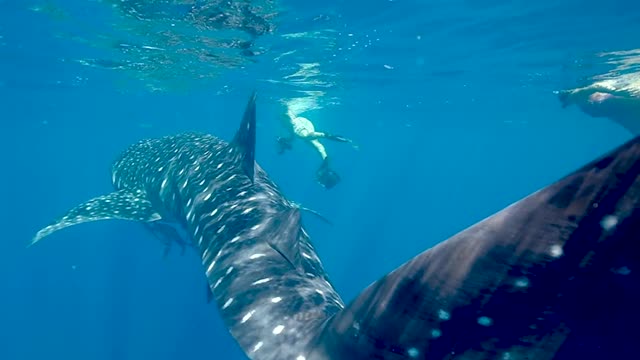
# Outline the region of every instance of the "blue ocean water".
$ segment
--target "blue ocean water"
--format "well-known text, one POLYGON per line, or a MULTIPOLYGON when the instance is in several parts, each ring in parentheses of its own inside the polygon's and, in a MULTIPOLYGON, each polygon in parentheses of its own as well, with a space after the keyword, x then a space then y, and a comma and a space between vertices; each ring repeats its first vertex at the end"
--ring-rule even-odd
POLYGON ((632 137, 614 122, 589 117, 574 108, 562 109, 552 91, 587 84, 589 78, 612 68, 599 53, 635 49, 640 28, 640 6, 630 1, 524 1, 394 0, 306 2, 289 0, 261 2, 273 31, 256 37, 253 54, 246 56, 227 50, 200 52, 209 45, 196 25, 177 21, 185 7, 172 6, 160 17, 161 1, 129 1, 135 9, 148 11, 149 18, 136 17, 107 1, 0 1, 0 135, 2 211, 0 326, 0 359, 122 359, 245 358, 218 318, 215 306, 206 304, 205 279, 196 253, 173 251, 164 259, 162 246, 138 225, 124 222, 97 222, 63 230, 30 249, 25 247, 36 231, 77 203, 110 191, 110 164, 126 146, 140 139, 191 130, 203 131, 231 139, 251 90, 258 90, 258 160, 288 197, 327 216, 334 223, 331 227, 310 216, 304 222, 336 287, 347 302, 369 284, 422 251, 560 177, 632 137), (354 138, 360 149, 329 143, 328 151, 343 180, 335 189, 324 190, 313 181, 319 159, 310 148, 299 146, 285 155, 276 155, 274 140, 287 105, 297 107, 320 128, 354 138))

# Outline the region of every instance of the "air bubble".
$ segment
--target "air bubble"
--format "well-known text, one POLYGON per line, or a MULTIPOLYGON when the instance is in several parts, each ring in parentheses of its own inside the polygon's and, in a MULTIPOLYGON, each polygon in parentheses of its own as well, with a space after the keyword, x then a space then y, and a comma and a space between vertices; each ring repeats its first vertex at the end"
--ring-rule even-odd
POLYGON ((563 255, 563 250, 561 246, 559 245, 552 245, 550 248, 550 255, 554 257, 559 257, 563 255))
POLYGON ((601 227, 605 230, 608 231, 613 229, 617 226, 618 222, 618 218, 616 216, 612 215, 608 215, 604 217, 600 223, 601 227))
POLYGON ((445 321, 450 319, 450 313, 442 309, 441 308, 438 312, 438 316, 441 320, 445 320, 445 321))
POLYGON ((522 288, 530 286, 529 285, 529 279, 525 277, 521 277, 521 278, 516 279, 515 283, 514 283, 516 287, 522 288))
POLYGON ((479 317, 477 321, 479 325, 486 326, 490 326, 493 324, 493 320, 491 318, 484 316, 480 317, 479 317))

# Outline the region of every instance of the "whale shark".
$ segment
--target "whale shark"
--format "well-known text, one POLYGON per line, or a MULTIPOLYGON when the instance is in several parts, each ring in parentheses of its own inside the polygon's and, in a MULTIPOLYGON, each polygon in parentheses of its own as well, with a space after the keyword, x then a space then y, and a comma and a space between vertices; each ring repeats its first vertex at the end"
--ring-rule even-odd
POLYGON ((112 165, 113 192, 88 200, 36 233, 32 245, 62 229, 86 222, 117 219, 140 223, 162 233, 171 241, 172 231, 163 231, 164 226, 179 227, 199 254, 214 303, 232 336, 250 360, 403 359, 490 359, 509 360, 532 359, 619 358, 636 353, 637 331, 633 330, 640 321, 640 137, 635 138, 555 182, 539 190, 416 256, 365 288, 356 298, 346 304, 336 291, 302 222, 299 206, 288 199, 255 160, 256 122, 256 92, 249 99, 239 128, 231 142, 205 133, 187 133, 143 140, 129 147, 112 165))

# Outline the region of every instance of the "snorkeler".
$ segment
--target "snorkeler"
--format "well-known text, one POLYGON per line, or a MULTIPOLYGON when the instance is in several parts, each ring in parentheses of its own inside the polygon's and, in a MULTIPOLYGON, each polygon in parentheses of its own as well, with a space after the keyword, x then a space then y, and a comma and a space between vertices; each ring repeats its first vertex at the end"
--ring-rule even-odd
POLYGON ((563 108, 575 104, 585 113, 593 117, 603 117, 611 119, 629 131, 635 136, 640 134, 640 75, 636 74, 628 74, 627 76, 614 79, 596 82, 585 87, 555 92, 558 96, 563 108))
POLYGON ((278 154, 282 154, 287 150, 291 150, 293 141, 297 137, 309 143, 315 148, 322 158, 322 162, 316 173, 316 178, 319 183, 327 189, 334 187, 340 180, 340 176, 330 168, 328 155, 324 146, 318 139, 326 139, 346 143, 353 143, 350 139, 322 132, 317 132, 312 122, 307 118, 296 116, 289 111, 286 116, 283 116, 283 125, 286 131, 286 135, 277 138, 278 154))

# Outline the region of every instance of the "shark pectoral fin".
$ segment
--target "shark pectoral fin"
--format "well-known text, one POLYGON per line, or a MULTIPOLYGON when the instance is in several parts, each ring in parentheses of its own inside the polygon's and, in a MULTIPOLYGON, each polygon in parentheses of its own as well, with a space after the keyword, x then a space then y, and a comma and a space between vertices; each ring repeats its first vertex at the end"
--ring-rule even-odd
POLYGON ((165 247, 163 256, 165 259, 168 255, 172 247, 172 245, 177 244, 181 247, 181 253, 184 254, 186 249, 186 245, 187 243, 178 232, 175 227, 169 224, 161 222, 155 222, 143 223, 143 225, 146 229, 150 231, 152 235, 162 243, 165 247))
POLYGON ((268 238, 268 242, 270 246, 287 260, 294 268, 299 269, 301 266, 301 255, 299 237, 301 230, 301 223, 300 210, 295 207, 275 216, 272 220, 273 232, 268 238))
POLYGON ((330 225, 334 224, 326 217, 317 211, 314 210, 303 206, 301 204, 293 202, 292 205, 297 208, 303 211, 308 212, 314 215, 324 222, 330 225))
POLYGON ((242 122, 231 144, 235 147, 237 155, 244 173, 253 183, 255 174, 255 157, 256 135, 256 93, 253 92, 246 107, 242 122))
POLYGON ((640 322, 639 302, 640 262, 638 243, 640 232, 640 136, 566 177, 536 192, 415 257, 367 288, 347 307, 327 322, 318 340, 317 353, 306 359, 337 359, 348 353, 352 359, 445 358, 450 352, 461 358, 526 358, 552 359, 561 350, 563 359, 581 358, 575 353, 630 354, 636 351, 635 338, 617 324, 640 322), (479 357, 478 349, 492 349, 479 357))
POLYGON ((30 246, 34 244, 54 232, 73 225, 100 220, 121 219, 126 220, 147 222, 159 220, 161 217, 154 209, 151 203, 144 198, 144 194, 140 192, 133 193, 127 190, 122 190, 92 199, 72 209, 65 215, 48 226, 40 230, 32 240, 30 246))

